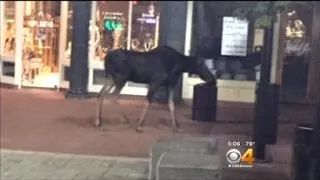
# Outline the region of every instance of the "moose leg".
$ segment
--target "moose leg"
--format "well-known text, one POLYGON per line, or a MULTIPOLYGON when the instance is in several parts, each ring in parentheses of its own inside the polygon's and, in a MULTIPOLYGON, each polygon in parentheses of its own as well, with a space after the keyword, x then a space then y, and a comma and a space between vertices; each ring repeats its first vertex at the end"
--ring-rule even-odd
POLYGON ((154 103, 152 101, 152 100, 154 93, 160 86, 159 84, 151 84, 148 91, 147 97, 147 101, 142 113, 140 116, 140 117, 138 125, 136 129, 137 132, 142 132, 143 130, 143 126, 145 122, 145 118, 147 114, 150 104, 154 103))
POLYGON ((97 110, 96 119, 94 124, 97 126, 101 126, 102 107, 105 96, 114 86, 114 81, 109 79, 107 80, 106 81, 104 85, 100 91, 98 95, 97 104, 98 104, 97 106, 97 110))
MULTIPOLYGON (((112 97, 112 104, 116 104, 118 100, 120 93, 124 86, 126 81, 120 81, 122 82, 115 85, 116 86, 113 92, 111 93, 112 97)), ((124 114, 122 119, 121 121, 124 123, 126 121, 124 120, 123 119, 127 119, 125 115, 124 114)))
POLYGON ((140 116, 138 125, 136 129, 137 132, 142 132, 143 130, 143 126, 145 122, 145 118, 149 108, 150 103, 148 102, 150 101, 147 101, 143 110, 140 116))
POLYGON ((174 88, 169 88, 168 103, 170 113, 172 120, 172 128, 173 132, 181 132, 181 129, 179 124, 175 116, 175 112, 174 97, 174 88))
POLYGON ((106 85, 102 88, 101 93, 100 91, 101 95, 99 97, 97 116, 97 118, 95 124, 97 126, 101 126, 101 125, 102 107, 105 96, 113 95, 114 97, 113 101, 114 100, 115 102, 118 98, 121 91, 125 84, 126 80, 124 80, 117 78, 119 79, 112 80, 112 82, 110 83, 106 82, 106 84, 111 84, 110 86, 106 85), (116 88, 111 92, 109 91, 111 91, 114 86, 116 88), (104 88, 106 89, 103 89, 104 88))

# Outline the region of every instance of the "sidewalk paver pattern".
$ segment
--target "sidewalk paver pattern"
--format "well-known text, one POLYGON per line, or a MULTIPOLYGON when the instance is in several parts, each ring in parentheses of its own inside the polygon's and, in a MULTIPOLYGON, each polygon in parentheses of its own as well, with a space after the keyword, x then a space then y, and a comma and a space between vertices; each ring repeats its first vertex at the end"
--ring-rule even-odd
POLYGON ((5 150, 1 149, 1 180, 76 180, 143 180, 147 179, 147 171, 148 163, 147 159, 137 158, 131 158, 96 156, 78 155, 55 153, 49 153, 30 151, 23 151, 5 150))

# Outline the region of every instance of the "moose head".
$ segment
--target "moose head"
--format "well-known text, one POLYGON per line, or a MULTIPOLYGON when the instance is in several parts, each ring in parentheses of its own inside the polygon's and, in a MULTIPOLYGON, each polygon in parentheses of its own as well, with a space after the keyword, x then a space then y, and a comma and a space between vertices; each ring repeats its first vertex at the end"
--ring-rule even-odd
POLYGON ((209 67, 213 64, 212 60, 192 56, 188 56, 186 62, 185 67, 185 71, 191 74, 193 74, 198 75, 201 79, 207 83, 209 83, 215 85, 216 83, 216 78, 215 74, 210 70, 213 68, 209 67))

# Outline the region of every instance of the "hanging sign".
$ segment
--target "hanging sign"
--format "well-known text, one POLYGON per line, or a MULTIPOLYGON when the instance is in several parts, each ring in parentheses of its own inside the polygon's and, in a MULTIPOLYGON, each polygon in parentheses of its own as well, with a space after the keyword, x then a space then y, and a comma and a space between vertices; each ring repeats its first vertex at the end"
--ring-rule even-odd
POLYGON ((235 17, 223 17, 222 41, 221 50, 221 55, 230 56, 246 56, 247 54, 247 49, 248 29, 248 21, 246 20, 241 20, 235 17))

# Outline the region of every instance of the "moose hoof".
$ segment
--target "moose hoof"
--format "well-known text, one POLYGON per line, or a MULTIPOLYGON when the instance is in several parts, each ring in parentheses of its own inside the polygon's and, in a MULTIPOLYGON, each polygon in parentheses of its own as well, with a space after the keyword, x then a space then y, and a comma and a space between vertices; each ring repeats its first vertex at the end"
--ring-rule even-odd
POLYGON ((180 128, 174 127, 173 129, 172 127, 172 132, 175 133, 181 133, 182 131, 182 129, 180 128))
POLYGON ((141 133, 143 132, 143 128, 141 127, 137 127, 136 130, 136 132, 141 133))
POLYGON ((97 127, 101 127, 101 123, 100 119, 96 119, 94 122, 94 125, 97 127))

